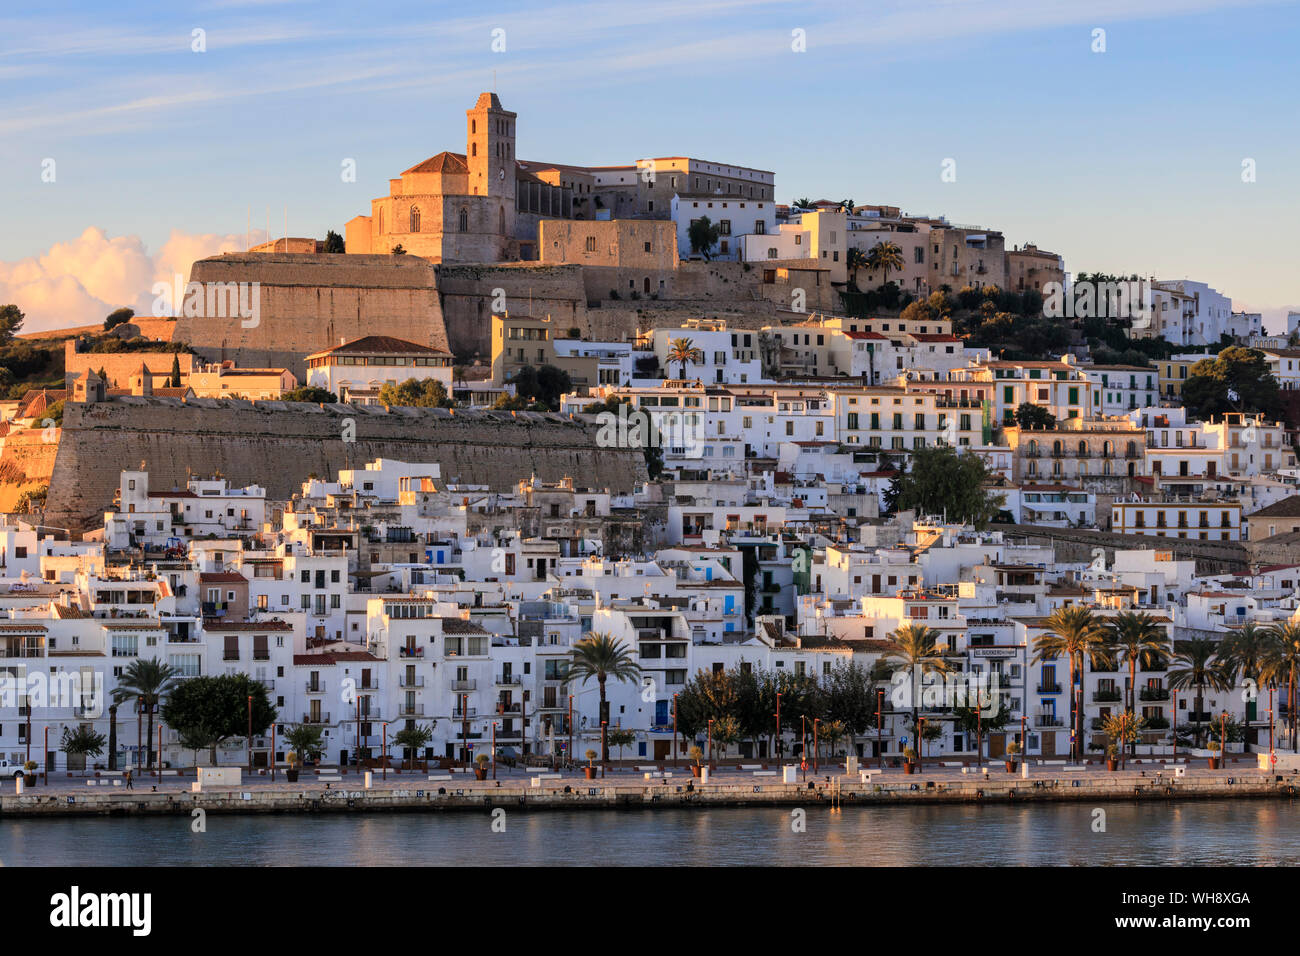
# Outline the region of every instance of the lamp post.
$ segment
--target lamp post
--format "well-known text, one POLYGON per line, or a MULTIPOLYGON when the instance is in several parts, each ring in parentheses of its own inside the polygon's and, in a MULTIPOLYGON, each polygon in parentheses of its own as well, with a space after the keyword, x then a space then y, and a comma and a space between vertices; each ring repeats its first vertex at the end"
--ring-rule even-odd
POLYGON ((382 726, 382 779, 386 781, 386 773, 388 760, 387 747, 387 721, 383 721, 382 726))
POLYGON ((975 708, 977 719, 977 737, 976 741, 977 761, 977 769, 982 769, 982 709, 978 706, 979 702, 977 698, 977 707, 975 708))
POLYGON ((1171 721, 1173 748, 1172 762, 1176 762, 1177 758, 1177 706, 1178 690, 1172 690, 1172 717, 1171 721))
POLYGON ((924 732, 926 720, 925 716, 920 716, 917 729, 917 755, 918 753, 917 766, 918 770, 923 770, 923 752, 925 736, 924 732))
POLYGON ((877 720, 877 746, 878 768, 883 771, 883 713, 884 691, 881 689, 877 689, 877 708, 876 712, 877 720))
POLYGON ((714 718, 710 717, 707 722, 707 766, 712 770, 712 726, 714 722, 714 718))
POLYGON ((1025 767, 1029 767, 1028 760, 1026 726, 1026 714, 1022 702, 1021 733, 1021 757, 1025 767))
POLYGON ((462 706, 462 747, 463 759, 467 759, 469 752, 469 719, 467 703, 467 694, 462 694, 462 698, 461 702, 462 706))
POLYGON ((247 695, 247 726, 248 768, 250 775, 253 770, 253 748, 252 725, 252 704, 253 700, 252 695, 247 695))
POLYGON ((496 780, 496 757, 497 753, 496 740, 497 721, 492 721, 491 725, 492 743, 492 749, 491 753, 492 757, 491 763, 492 769, 492 779, 496 780))
POLYGON ((276 776, 276 724, 273 722, 271 726, 271 739, 270 760, 271 778, 274 783, 276 776))
POLYGON ((601 777, 603 780, 606 774, 607 761, 604 757, 604 753, 607 749, 607 720, 601 720, 602 763, 601 770, 601 777))
POLYGON ((1274 695, 1273 688, 1271 685, 1269 691, 1270 695, 1269 718, 1270 759, 1270 769, 1274 766, 1275 755, 1274 750, 1274 695))
POLYGON ((819 757, 818 732, 820 718, 814 718, 813 725, 813 733, 814 753, 813 757, 814 775, 818 772, 819 768, 818 757, 819 757))
POLYGON ((44 728, 43 774, 42 772, 44 786, 48 786, 49 752, 48 742, 49 730, 48 725, 44 728))
POLYGON ((1221 714, 1221 725, 1220 754, 1222 766, 1226 769, 1227 757, 1226 722, 1228 715, 1226 709, 1221 714))
POLYGON ((568 697, 568 758, 571 763, 573 759, 573 701, 574 697, 571 693, 568 697))
MULTIPOLYGON (((140 753, 144 749, 143 728, 142 722, 144 702, 143 696, 138 696, 137 701, 137 739, 136 770, 139 771, 140 753)), ((27 737, 30 744, 30 731, 27 737)), ((29 711, 29 726, 30 724, 30 709, 29 711)))
POLYGON ((776 722, 776 735, 774 739, 774 756, 778 766, 780 766, 781 742, 781 727, 780 706, 782 694, 779 690, 776 694, 776 710, 775 714, 776 722))
POLYGON ((159 762, 156 766, 156 781, 161 784, 162 757, 163 741, 163 728, 160 722, 158 729, 158 741, 157 745, 159 762))
POLYGON ((673 749, 673 761, 674 769, 678 769, 677 740, 677 706, 678 694, 674 693, 673 698, 673 741, 672 745, 673 749))

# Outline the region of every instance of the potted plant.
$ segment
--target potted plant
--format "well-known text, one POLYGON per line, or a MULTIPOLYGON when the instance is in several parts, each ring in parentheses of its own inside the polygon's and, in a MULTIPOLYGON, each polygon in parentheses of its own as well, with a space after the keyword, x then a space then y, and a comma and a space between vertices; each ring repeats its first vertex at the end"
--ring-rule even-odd
POLYGON ((286 756, 288 767, 286 771, 286 780, 291 783, 298 782, 299 772, 298 766, 299 762, 299 755, 295 752, 291 751, 286 756))
POLYGON ((904 764, 904 769, 906 774, 914 774, 916 770, 916 764, 917 754, 914 748, 909 746, 904 748, 903 752, 904 764))
POLYGON ((481 753, 474 758, 477 765, 474 770, 476 780, 486 780, 487 772, 487 767, 490 760, 489 754, 481 753))
POLYGON ((1006 749, 1005 770, 1009 773, 1016 773, 1017 763, 1016 757, 1021 753, 1021 745, 1017 742, 1011 742, 1006 749))
POLYGON ((596 775, 596 769, 594 765, 594 761, 599 754, 593 749, 588 749, 585 753, 588 763, 584 770, 585 777, 589 780, 595 779, 596 775))
POLYGON ((286 757, 290 769, 286 771, 286 779, 290 782, 297 782, 300 768, 306 765, 308 759, 319 760, 324 750, 322 730, 319 726, 303 724, 293 727, 285 733, 284 739, 290 750, 286 757))
POLYGON ((1110 743, 1106 749, 1106 765, 1108 771, 1113 772, 1118 770, 1118 746, 1114 743, 1110 743))
POLYGON ((26 777, 31 778, 35 777, 38 766, 37 762, 29 760, 24 763, 23 767, 26 777))
POLYGON ((1221 758, 1219 755, 1221 748, 1219 741, 1210 740, 1207 744, 1207 749, 1211 751, 1211 756, 1207 757, 1210 770, 1219 770, 1221 763, 1221 758))
POLYGON ((692 761, 691 768, 693 776, 697 778, 701 776, 704 751, 697 745, 690 748, 689 755, 692 761))

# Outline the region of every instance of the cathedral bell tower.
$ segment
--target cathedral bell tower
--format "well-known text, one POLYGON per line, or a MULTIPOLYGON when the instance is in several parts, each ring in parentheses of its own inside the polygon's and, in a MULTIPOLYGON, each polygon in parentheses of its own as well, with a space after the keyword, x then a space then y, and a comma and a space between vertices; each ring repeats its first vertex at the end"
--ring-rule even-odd
POLYGON ((497 233, 507 239, 514 234, 516 183, 515 164, 516 114, 503 109, 496 93, 480 93, 474 108, 467 111, 467 143, 466 160, 469 172, 468 188, 472 195, 488 197, 496 202, 488 204, 496 207, 493 224, 497 233))

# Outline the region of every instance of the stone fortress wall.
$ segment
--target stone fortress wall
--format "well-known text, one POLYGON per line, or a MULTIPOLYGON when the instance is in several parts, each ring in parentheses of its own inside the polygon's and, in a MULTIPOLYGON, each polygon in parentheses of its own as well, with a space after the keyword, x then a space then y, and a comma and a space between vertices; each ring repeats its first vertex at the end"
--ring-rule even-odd
POLYGON ((534 475, 548 482, 571 476, 579 485, 626 493, 647 476, 641 451, 597 447, 595 424, 556 415, 413 408, 385 410, 381 407, 202 399, 187 402, 168 398, 121 397, 108 402, 66 405, 61 439, 52 471, 45 523, 78 531, 102 525, 103 512, 111 506, 121 470, 145 467, 156 489, 183 488, 189 474, 221 473, 234 485, 261 484, 271 499, 288 499, 311 473, 333 477, 340 468, 359 467, 380 457, 417 462, 438 462, 445 479, 487 485, 498 491, 512 490, 518 481, 534 475), (355 424, 355 442, 342 440, 348 419, 355 424))

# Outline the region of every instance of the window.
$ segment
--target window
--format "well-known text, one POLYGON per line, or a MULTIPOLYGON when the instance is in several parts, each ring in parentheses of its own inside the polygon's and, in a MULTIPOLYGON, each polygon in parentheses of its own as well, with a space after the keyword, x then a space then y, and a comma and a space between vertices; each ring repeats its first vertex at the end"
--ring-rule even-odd
POLYGON ((468 231, 468 211, 465 209, 461 209, 458 218, 458 231, 463 233, 468 231))
POLYGON ((420 211, 418 206, 412 206, 410 210, 410 225, 409 230, 412 234, 420 232, 420 211))

